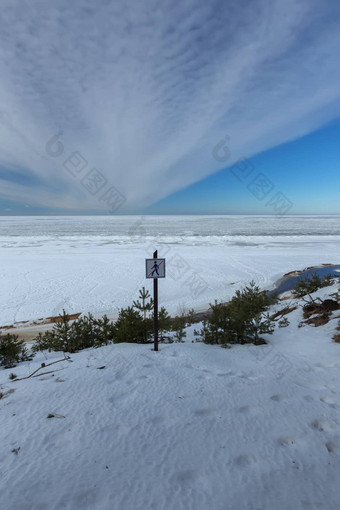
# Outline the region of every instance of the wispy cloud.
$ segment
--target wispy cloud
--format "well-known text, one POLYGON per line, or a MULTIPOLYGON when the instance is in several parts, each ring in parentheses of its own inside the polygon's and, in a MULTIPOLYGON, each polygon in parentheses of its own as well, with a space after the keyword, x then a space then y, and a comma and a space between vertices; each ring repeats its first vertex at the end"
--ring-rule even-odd
POLYGON ((339 2, 326 0, 258 0, 234 2, 185 0, 181 2, 167 1, 74 1, 58 0, 52 4, 41 0, 12 0, 3 3, 0 18, 0 167, 36 178, 36 187, 26 186, 22 180, 0 178, 0 196, 27 204, 76 209, 100 208, 100 202, 93 202, 62 167, 62 162, 49 158, 45 151, 45 144, 57 130, 62 130, 66 154, 80 150, 91 166, 98 169, 127 197, 126 210, 131 211, 150 204, 219 169, 219 165, 211 156, 212 148, 223 135, 230 136, 231 162, 241 156, 248 156, 308 133, 339 115, 340 107, 338 54, 340 46, 339 17, 339 2))

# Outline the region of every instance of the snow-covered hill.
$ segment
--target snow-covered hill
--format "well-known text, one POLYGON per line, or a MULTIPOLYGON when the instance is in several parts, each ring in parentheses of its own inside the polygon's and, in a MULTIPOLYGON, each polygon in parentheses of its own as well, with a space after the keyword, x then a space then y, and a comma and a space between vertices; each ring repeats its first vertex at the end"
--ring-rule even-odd
MULTIPOLYGON (((255 510, 306 510, 339 508, 340 430, 340 345, 332 341, 340 312, 334 312, 330 321, 324 326, 298 325, 302 319, 302 311, 299 307, 289 314, 290 325, 275 332, 263 346, 237 345, 229 349, 192 342, 190 333, 185 344, 161 345, 159 352, 154 352, 151 345, 121 344, 83 351, 62 362, 43 368, 37 373, 55 371, 20 381, 9 381, 11 371, 19 377, 27 376, 40 366, 63 358, 61 353, 39 354, 34 360, 0 372, 1 391, 3 396, 0 400, 0 498, 2 510, 255 510)), ((322 289, 316 295, 325 296, 329 289, 322 289)))

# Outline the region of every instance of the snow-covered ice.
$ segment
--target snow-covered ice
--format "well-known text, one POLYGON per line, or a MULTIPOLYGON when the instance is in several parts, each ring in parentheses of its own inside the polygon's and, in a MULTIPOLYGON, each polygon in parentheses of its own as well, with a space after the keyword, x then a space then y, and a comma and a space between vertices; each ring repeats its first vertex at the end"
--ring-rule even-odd
POLYGON ((159 284, 160 304, 166 306, 170 313, 178 313, 181 308, 206 309, 210 301, 229 298, 237 289, 253 280, 263 288, 272 288, 276 280, 289 271, 323 263, 340 263, 340 217, 306 217, 188 216, 158 217, 109 216, 101 217, 0 217, 0 279, 0 325, 58 315, 64 307, 68 313, 89 312, 99 315, 106 313, 114 319, 120 307, 130 305, 137 296, 139 288, 144 285, 151 289, 152 282, 145 279, 145 258, 152 257, 153 250, 158 249, 158 256, 167 258, 167 278, 159 284))

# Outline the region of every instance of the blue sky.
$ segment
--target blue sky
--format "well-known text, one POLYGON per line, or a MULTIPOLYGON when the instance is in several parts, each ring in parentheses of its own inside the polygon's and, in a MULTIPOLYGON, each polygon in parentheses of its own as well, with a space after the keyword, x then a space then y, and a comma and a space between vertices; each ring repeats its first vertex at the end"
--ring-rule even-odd
POLYGON ((340 120, 331 123, 322 128, 294 141, 279 146, 249 158, 246 153, 246 172, 238 172, 238 162, 154 204, 146 209, 145 213, 162 214, 302 214, 340 214, 340 120), (285 197, 275 208, 273 199, 279 193, 285 197), (283 207, 282 213, 277 207, 283 207), (254 186, 254 182, 261 182, 254 186), (261 180, 257 181, 260 174, 261 180))
POLYGON ((340 122, 340 30, 340 3, 334 0, 241 0, 237 2, 217 0, 150 1, 58 0, 52 4, 41 0, 14 0, 3 3, 0 15, 0 214, 105 214, 110 213, 197 214, 275 214, 279 206, 288 214, 340 214, 339 190, 340 122))

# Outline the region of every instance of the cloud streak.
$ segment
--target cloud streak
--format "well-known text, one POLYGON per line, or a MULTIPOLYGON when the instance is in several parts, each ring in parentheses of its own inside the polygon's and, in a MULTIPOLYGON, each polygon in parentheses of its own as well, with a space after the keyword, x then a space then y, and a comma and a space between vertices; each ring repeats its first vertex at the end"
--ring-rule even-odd
POLYGON ((19 181, 0 178, 0 196, 27 204, 80 210, 101 209, 102 205, 82 189, 61 165, 70 152, 79 151, 89 162, 89 170, 94 166, 127 197, 125 211, 134 212, 216 171, 222 166, 211 157, 212 149, 223 136, 230 136, 231 163, 242 156, 248 156, 308 133, 340 115, 340 100, 338 87, 340 72, 337 57, 340 44, 338 3, 334 1, 305 0, 229 2, 215 0, 211 2, 183 1, 145 2, 100 0, 96 2, 59 0, 52 5, 40 0, 28 2, 13 0, 4 4, 0 17, 0 167, 34 176, 38 183, 33 189, 19 181), (66 156, 56 160, 46 155, 45 144, 58 130, 62 130, 66 156))

